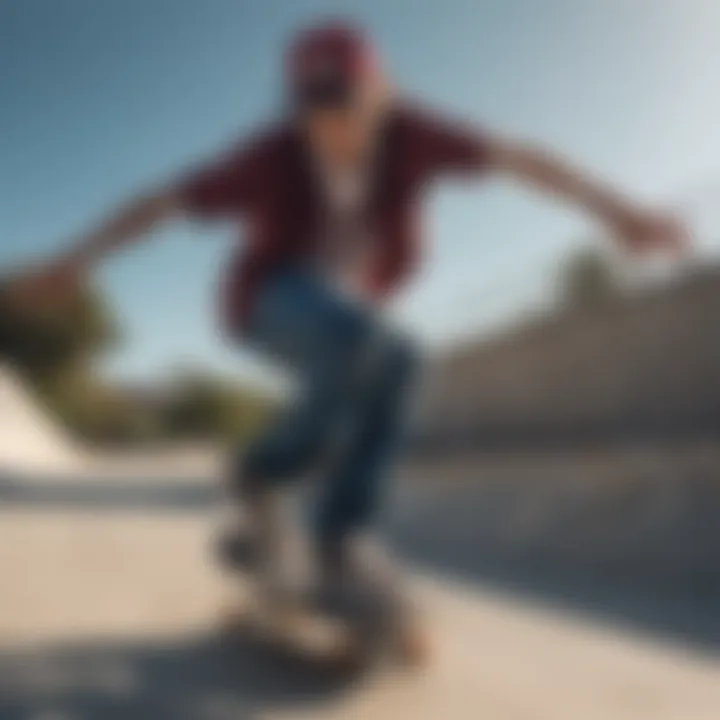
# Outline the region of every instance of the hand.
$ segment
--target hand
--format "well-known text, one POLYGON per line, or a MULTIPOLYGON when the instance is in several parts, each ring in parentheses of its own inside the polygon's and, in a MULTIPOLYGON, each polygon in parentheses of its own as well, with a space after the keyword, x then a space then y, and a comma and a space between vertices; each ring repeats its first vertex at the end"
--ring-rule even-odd
POLYGON ((21 274, 7 283, 6 290, 9 296, 14 300, 22 304, 52 306, 65 304, 76 298, 83 283, 85 272, 85 265, 76 257, 66 257, 38 269, 21 274))
POLYGON ((679 218, 671 214, 632 210, 623 212, 610 219, 610 228, 624 247, 631 252, 641 254, 659 251, 664 251, 679 254, 686 250, 690 242, 690 235, 688 229, 679 218))

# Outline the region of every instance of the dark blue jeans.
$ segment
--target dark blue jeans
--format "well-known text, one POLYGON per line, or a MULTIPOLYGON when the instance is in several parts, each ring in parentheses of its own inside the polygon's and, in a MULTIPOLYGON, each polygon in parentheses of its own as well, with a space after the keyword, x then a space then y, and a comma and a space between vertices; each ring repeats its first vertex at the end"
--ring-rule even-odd
POLYGON ((305 270, 285 269, 271 276, 257 294, 244 335, 249 344, 289 368, 299 381, 299 395, 281 414, 271 428, 244 453, 242 474, 246 482, 263 488, 293 481, 314 468, 324 467, 327 473, 321 480, 315 530, 319 544, 341 542, 348 534, 362 529, 372 521, 379 507, 387 473, 400 440, 405 399, 416 362, 415 350, 404 337, 386 327, 370 308, 342 299, 319 278, 305 270))

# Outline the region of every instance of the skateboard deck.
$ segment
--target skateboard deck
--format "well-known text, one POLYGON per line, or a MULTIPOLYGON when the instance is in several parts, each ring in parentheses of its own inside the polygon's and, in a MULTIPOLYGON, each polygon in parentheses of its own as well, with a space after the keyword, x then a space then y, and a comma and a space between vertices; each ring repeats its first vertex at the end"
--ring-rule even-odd
POLYGON ((366 664, 374 654, 367 635, 362 632, 354 617, 346 616, 342 618, 323 613, 297 598, 284 598, 281 602, 276 596, 271 599, 261 590, 255 597, 253 602, 247 602, 231 607, 225 618, 226 629, 233 634, 240 634, 272 651, 318 664, 339 667, 352 667, 366 664))
MULTIPOLYGON (((280 555, 272 573, 266 565, 256 567, 224 561, 229 582, 230 598, 223 617, 224 628, 229 632, 249 638, 268 649, 312 662, 338 667, 360 667, 381 659, 392 659, 407 665, 418 665, 425 661, 426 652, 418 619, 402 609, 397 594, 388 592, 386 585, 368 580, 350 588, 323 590, 316 581, 317 574, 307 540, 295 522, 285 522, 280 555)), ((382 562, 379 558, 368 562, 382 562)))

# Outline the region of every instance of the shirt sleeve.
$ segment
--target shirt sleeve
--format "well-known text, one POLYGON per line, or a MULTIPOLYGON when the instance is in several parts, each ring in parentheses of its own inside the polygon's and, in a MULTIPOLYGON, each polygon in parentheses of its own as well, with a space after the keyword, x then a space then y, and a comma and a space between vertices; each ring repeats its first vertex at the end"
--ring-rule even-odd
POLYGON ((268 144, 254 140, 234 149, 223 156, 181 178, 177 185, 179 201, 182 208, 191 216, 214 218, 242 214, 256 194, 268 162, 268 144))
POLYGON ((412 118, 415 153, 426 179, 432 179, 438 176, 471 176, 479 174, 488 169, 490 162, 490 141, 482 130, 426 112, 416 111, 412 118))

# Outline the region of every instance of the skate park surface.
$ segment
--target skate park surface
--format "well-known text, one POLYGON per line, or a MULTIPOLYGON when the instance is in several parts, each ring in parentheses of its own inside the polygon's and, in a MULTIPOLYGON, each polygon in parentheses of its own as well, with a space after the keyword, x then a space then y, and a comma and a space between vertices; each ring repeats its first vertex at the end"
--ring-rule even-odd
POLYGON ((29 418, 26 428, 18 402, 33 404, 16 382, 0 404, 1 423, 13 428, 13 440, 0 445, 0 716, 1 720, 119 718, 386 718, 599 719, 710 720, 720 714, 720 621, 713 573, 705 570, 717 550, 710 526, 715 514, 713 482, 720 460, 713 448, 501 458, 470 458, 406 464, 384 530, 405 564, 433 646, 431 662, 419 671, 395 669, 354 677, 328 676, 309 667, 289 666, 218 630, 226 586, 209 553, 217 502, 218 455, 201 447, 111 458, 90 455, 29 418), (678 499, 677 475, 693 488, 693 502, 678 499), (614 478, 616 490, 607 493, 607 479, 614 478), (603 509, 589 517, 587 507, 603 509))

